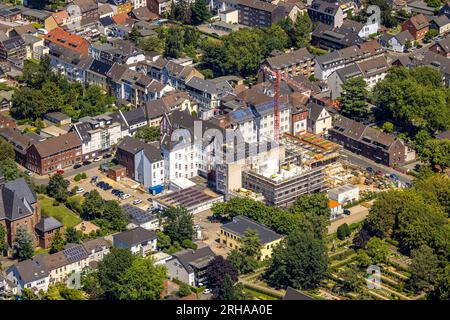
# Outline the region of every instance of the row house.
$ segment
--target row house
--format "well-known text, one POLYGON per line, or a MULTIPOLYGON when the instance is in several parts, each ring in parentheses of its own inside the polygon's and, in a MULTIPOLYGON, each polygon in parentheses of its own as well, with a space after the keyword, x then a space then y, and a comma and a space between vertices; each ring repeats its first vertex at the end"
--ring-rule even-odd
POLYGON ((384 55, 384 51, 380 44, 376 41, 369 41, 371 42, 366 42, 353 46, 315 57, 315 63, 314 76, 321 80, 327 80, 330 75, 335 71, 357 62, 384 55))
POLYGON ((44 35, 44 43, 47 47, 49 43, 53 43, 58 44, 62 46, 77 52, 84 56, 88 56, 88 51, 89 43, 82 37, 64 30, 58 27, 49 32, 48 34, 44 35))
POLYGON ((86 241, 81 244, 69 244, 61 251, 53 254, 39 255, 31 259, 19 262, 13 265, 6 270, 7 278, 18 287, 20 294, 23 289, 29 289, 36 293, 41 290, 47 291, 49 286, 61 282, 67 281, 74 274, 80 275, 85 272, 96 268, 98 264, 110 251, 111 244, 102 238, 86 241))
POLYGON ((121 125, 118 121, 114 121, 109 115, 100 115, 95 117, 83 117, 71 127, 70 132, 75 132, 82 142, 82 148, 83 160, 88 160, 99 156, 103 153, 110 151, 113 146, 117 144, 120 139, 123 138, 122 134, 121 125))
POLYGON ((85 18, 93 18, 98 19, 98 6, 97 1, 93 0, 73 0, 72 3, 80 8, 80 13, 82 17, 82 19, 85 18))
MULTIPOLYGON (((300 49, 285 53, 280 53, 272 56, 266 59, 262 64, 262 66, 266 66, 272 70, 281 72, 282 75, 296 76, 300 74, 308 77, 314 73, 314 56, 305 48, 300 48, 300 49)), ((259 73, 259 82, 266 80, 266 74, 261 70, 259 73)))
POLYGON ((238 14, 238 18, 239 24, 252 27, 269 27, 276 23, 283 21, 286 17, 286 9, 284 6, 272 4, 273 3, 256 0, 241 0, 237 2, 238 14))
POLYGON ((408 148, 400 139, 395 136, 370 127, 363 124, 342 116, 337 116, 333 124, 333 128, 329 129, 330 139, 342 145, 347 149, 355 153, 387 166, 393 166, 404 163, 407 159, 409 152, 408 148))
POLYGON ((87 70, 92 63, 93 59, 89 57, 85 57, 81 54, 77 52, 67 48, 55 43, 48 43, 49 52, 50 64, 52 71, 63 76, 68 80, 72 82, 79 82, 85 85, 86 81, 85 70, 87 70))
POLYGON ((380 81, 384 79, 389 68, 386 58, 383 55, 369 60, 364 60, 340 69, 332 73, 327 80, 329 88, 331 92, 331 99, 335 100, 340 97, 343 91, 342 87, 349 79, 357 77, 362 77, 367 84, 367 88, 370 90, 380 81))
POLYGON ((145 60, 145 56, 141 50, 128 41, 117 39, 113 39, 108 42, 99 44, 89 44, 89 56, 97 60, 107 63, 112 64, 117 63, 121 64, 132 65, 140 62, 145 60))
POLYGON ((26 57, 26 44, 23 38, 17 35, 18 36, 11 36, 8 38, 0 41, 0 60, 16 59, 20 60, 24 60, 26 57))

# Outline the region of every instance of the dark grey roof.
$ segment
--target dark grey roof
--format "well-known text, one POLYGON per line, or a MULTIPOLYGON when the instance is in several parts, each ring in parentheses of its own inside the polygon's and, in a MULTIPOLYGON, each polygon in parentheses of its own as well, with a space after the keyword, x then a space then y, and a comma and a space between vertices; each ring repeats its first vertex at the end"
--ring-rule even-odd
POLYGON ((120 233, 113 235, 114 241, 115 239, 119 240, 129 246, 133 246, 141 243, 145 241, 150 241, 156 239, 157 237, 155 232, 147 230, 141 227, 136 227, 136 228, 129 230, 124 231, 120 233))
POLYGON ((300 49, 292 51, 288 53, 284 53, 276 56, 267 58, 267 62, 272 68, 279 69, 283 69, 287 67, 313 59, 313 57, 306 48, 300 48, 300 49))
POLYGON ((222 229, 230 232, 237 235, 242 238, 245 237, 245 232, 248 230, 254 230, 258 232, 260 241, 263 245, 274 241, 282 238, 283 236, 270 229, 263 225, 258 223, 255 221, 244 216, 238 216, 233 218, 233 221, 225 224, 221 227, 222 229))
POLYGON ((126 214, 131 222, 137 225, 140 225, 147 222, 153 221, 158 219, 159 218, 155 215, 137 207, 130 204, 125 204, 121 206, 122 209, 126 214))
POLYGON ((47 270, 43 261, 38 261, 41 259, 32 260, 28 260, 22 261, 10 267, 7 272, 8 273, 15 268, 19 274, 20 278, 25 283, 29 283, 46 277, 49 275, 49 271, 47 270))
POLYGON ((82 245, 89 254, 93 251, 96 252, 102 251, 104 247, 108 247, 107 248, 111 247, 111 246, 110 242, 109 242, 103 238, 96 238, 98 239, 94 239, 83 242, 82 245))
POLYGON ((319 12, 325 14, 334 16, 339 9, 340 8, 339 3, 325 1, 319 0, 314 0, 311 5, 309 9, 310 10, 319 12))
POLYGON ((96 73, 101 75, 106 76, 107 74, 110 70, 112 66, 110 64, 103 62, 99 60, 93 60, 92 64, 90 65, 89 70, 96 73))
POLYGON ((209 246, 205 246, 196 250, 191 249, 187 249, 174 254, 173 253, 173 257, 177 258, 183 266, 189 273, 193 272, 194 268, 205 268, 211 261, 216 255, 209 246))
POLYGON ((12 221, 31 215, 35 211, 31 206, 37 202, 37 198, 35 192, 31 189, 23 178, 20 178, 15 180, 8 182, 2 187, 0 194, 0 220, 5 218, 12 221))
POLYGON ((107 16, 108 17, 104 17, 100 19, 99 20, 100 24, 104 26, 105 27, 107 27, 115 24, 114 20, 111 17, 107 16))
POLYGON ((125 151, 129 153, 134 155, 138 153, 143 150, 148 159, 152 162, 157 162, 163 160, 160 148, 159 149, 158 143, 146 143, 138 139, 128 136, 127 136, 118 144, 117 148, 125 151))
POLYGON ((283 300, 317 300, 312 297, 301 292, 292 288, 293 287, 288 287, 286 290, 286 292, 283 298, 283 300))
POLYGON ((82 245, 74 245, 63 250, 62 252, 70 264, 71 263, 87 258, 89 255, 86 250, 82 245))
POLYGON ((47 232, 52 230, 57 229, 63 226, 62 223, 53 217, 49 216, 49 217, 42 217, 38 224, 36 224, 35 229, 36 229, 42 232, 47 232))
POLYGON ((146 122, 147 122, 147 119, 145 115, 145 111, 144 108, 135 108, 130 110, 122 113, 127 122, 130 126, 141 123, 146 122))
POLYGON ((414 39, 414 38, 408 30, 405 30, 393 36, 394 37, 396 38, 401 45, 405 45, 407 41, 413 41, 414 39))

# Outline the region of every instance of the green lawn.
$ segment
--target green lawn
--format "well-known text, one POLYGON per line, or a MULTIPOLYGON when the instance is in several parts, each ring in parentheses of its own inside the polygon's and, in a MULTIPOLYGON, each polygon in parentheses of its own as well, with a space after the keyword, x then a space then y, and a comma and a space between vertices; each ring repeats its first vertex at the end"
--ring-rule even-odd
POLYGON ((66 229, 74 226, 80 223, 81 219, 72 211, 63 204, 59 204, 59 206, 53 206, 54 199, 45 196, 39 196, 39 202, 43 216, 51 216, 57 219, 63 224, 66 229))

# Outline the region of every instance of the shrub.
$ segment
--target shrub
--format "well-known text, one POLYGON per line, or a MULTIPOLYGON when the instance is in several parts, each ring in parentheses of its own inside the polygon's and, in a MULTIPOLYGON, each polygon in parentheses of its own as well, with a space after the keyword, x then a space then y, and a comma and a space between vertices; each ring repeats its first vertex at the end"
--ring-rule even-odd
POLYGON ((75 175, 74 180, 74 181, 79 182, 81 180, 81 176, 82 175, 79 174, 75 175))
POLYGON ((350 236, 351 232, 351 231, 347 223, 343 223, 345 224, 340 225, 337 230, 337 235, 338 239, 343 240, 349 236, 350 236))
POLYGON ((60 205, 60 203, 56 200, 55 199, 52 203, 53 207, 54 205, 55 207, 60 205))
POLYGON ((86 179, 87 177, 87 175, 84 171, 82 174, 81 172, 81 177, 82 179, 86 179))
POLYGON ((187 296, 191 294, 191 290, 189 285, 184 283, 181 283, 179 288, 178 295, 178 296, 183 297, 187 296))

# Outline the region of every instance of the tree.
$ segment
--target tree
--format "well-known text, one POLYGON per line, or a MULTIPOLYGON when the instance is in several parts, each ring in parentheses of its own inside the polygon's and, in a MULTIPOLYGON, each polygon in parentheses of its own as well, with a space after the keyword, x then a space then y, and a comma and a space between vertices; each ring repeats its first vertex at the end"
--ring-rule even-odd
POLYGON ((327 249, 323 240, 318 238, 311 232, 305 232, 301 229, 297 229, 290 234, 285 241, 284 245, 277 246, 273 250, 272 263, 266 272, 264 276, 271 285, 278 288, 285 288, 288 286, 298 289, 311 289, 316 288, 327 273, 328 263, 327 249))
POLYGON ((15 159, 15 153, 14 149, 11 144, 6 141, 5 139, 1 138, 0 139, 0 162, 5 160, 8 159, 15 159))
POLYGON ((59 291, 59 293, 64 300, 85 300, 85 298, 84 293, 80 290, 72 288, 68 288, 65 284, 61 283, 59 283, 56 285, 59 291))
MULTIPOLYGON (((427 5, 434 8, 438 8, 442 6, 442 1, 440 0, 427 0, 425 1, 427 5)), ((430 30, 434 30, 438 31, 436 29, 432 29, 430 30)))
POLYGON ((163 52, 164 46, 164 40, 159 38, 156 36, 149 36, 142 39, 141 38, 138 42, 138 46, 141 50, 148 51, 155 51, 161 53, 163 52))
POLYGON ((306 12, 305 14, 298 14, 296 20, 290 33, 291 40, 293 45, 298 48, 305 47, 310 41, 310 36, 312 31, 313 25, 309 16, 306 12))
POLYGON ((91 299, 96 299, 102 297, 103 293, 99 283, 98 272, 98 271, 88 273, 81 278, 81 283, 83 291, 87 293, 91 299))
POLYGON ((424 161, 429 162, 433 169, 437 169, 441 172, 450 167, 450 140, 446 139, 441 140, 437 139, 428 139, 424 144, 419 152, 420 158, 424 161))
POLYGON ((182 54, 184 49, 183 42, 183 31, 181 27, 174 26, 174 27, 169 28, 168 33, 166 39, 166 44, 164 54, 165 57, 177 58, 181 57, 182 54))
POLYGON ((365 283, 364 279, 358 274, 358 270, 357 269, 353 267, 349 267, 348 269, 342 270, 339 271, 337 276, 341 279, 341 283, 338 284, 339 290, 345 292, 359 292, 361 287, 363 287, 365 283))
POLYGON ((195 1, 191 8, 191 21, 193 25, 199 25, 206 21, 210 19, 211 15, 210 10, 209 12, 208 6, 205 0, 198 0, 196 1, 195 1))
POLYGON ((23 175, 22 174, 18 169, 16 162, 12 159, 6 159, 2 161, 0 161, 0 169, 6 182, 15 180, 21 177, 23 175))
POLYGON ((416 180, 414 184, 414 189, 422 195, 428 203, 439 203, 444 210, 450 214, 450 177, 444 174, 433 174, 428 177, 423 179, 416 180))
POLYGON ((222 282, 222 286, 219 289, 216 297, 214 298, 217 300, 240 300, 244 299, 244 296, 242 292, 243 288, 241 284, 235 284, 235 280, 234 282, 228 273, 224 278, 222 282))
POLYGON ((394 132, 394 126, 391 122, 385 121, 387 122, 384 122, 381 129, 385 132, 389 134, 395 133, 394 132))
POLYGON ((46 292, 43 294, 42 299, 45 300, 53 300, 51 301, 58 300, 64 300, 59 291, 58 287, 55 285, 49 285, 49 286, 46 292))
POLYGON ((70 227, 66 229, 65 234, 65 239, 67 243, 75 243, 77 244, 81 242, 82 234, 82 232, 78 230, 77 231, 74 227, 70 227))
POLYGON ((39 300, 38 296, 31 290, 31 289, 25 288, 21 290, 21 298, 24 300, 39 300))
POLYGON ((59 231, 60 230, 57 230, 51 244, 50 253, 51 254, 61 251, 64 249, 65 242, 64 239, 59 231))
POLYGON ((337 235, 338 239, 343 240, 347 237, 350 236, 351 232, 351 231, 347 223, 345 223, 341 225, 337 228, 337 235))
POLYGON ((125 300, 157 300, 161 299, 161 293, 164 289, 164 280, 167 278, 165 266, 161 265, 155 266, 153 260, 140 257, 135 257, 132 262, 131 266, 126 269, 119 277, 117 285, 117 293, 118 299, 125 300))
POLYGON ((306 232, 311 232, 319 238, 323 238, 327 231, 327 227, 329 224, 330 211, 326 194, 322 193, 316 193, 309 195, 299 195, 291 208, 291 212, 298 215, 298 221, 294 227, 302 228, 306 232))
POLYGON ((13 255, 21 261, 26 260, 32 258, 34 253, 33 246, 33 238, 22 225, 16 229, 16 234, 13 245, 13 255))
POLYGON ((169 236, 168 236, 162 232, 157 232, 157 244, 159 249, 164 251, 170 248, 171 244, 171 240, 169 236))
POLYGON ((269 54, 274 50, 284 50, 288 43, 289 39, 288 35, 280 25, 272 25, 272 26, 262 31, 263 33, 262 37, 265 48, 265 57, 269 54))
POLYGON ((362 229, 361 229, 353 239, 353 246, 357 249, 366 247, 367 243, 370 239, 370 235, 368 231, 364 228, 362 229))
POLYGON ((371 257, 374 263, 378 264, 387 262, 389 251, 385 244, 380 238, 376 237, 373 237, 368 241, 366 251, 367 255, 371 257))
POLYGON ((103 294, 106 299, 120 299, 120 294, 119 289, 122 289, 123 284, 120 282, 124 274, 132 265, 134 258, 133 254, 127 249, 121 249, 113 247, 109 254, 108 253, 100 263, 99 261, 98 272, 98 279, 100 288, 103 294))
POLYGON ((372 264, 372 260, 363 249, 358 249, 357 252, 357 263, 359 267, 365 268, 372 264))
MULTIPOLYGON (((435 37, 439 35, 439 31, 436 29, 430 29, 425 35, 424 39, 427 43, 428 42, 435 37)), ((436 1, 440 3, 440 0, 434 0, 436 1)))
POLYGON ((208 278, 208 282, 209 286, 212 290, 214 296, 219 296, 219 289, 222 287, 224 279, 228 275, 234 284, 238 279, 238 273, 235 267, 227 260, 223 258, 223 256, 218 255, 211 261, 209 266, 208 266, 206 274, 208 278))
POLYGON ((8 245, 6 235, 6 229, 4 225, 0 225, 0 257, 5 255, 5 254, 8 249, 8 245))
POLYGON ((258 232, 251 229, 245 230, 245 235, 240 241, 239 249, 232 250, 228 258, 231 264, 242 274, 253 272, 259 265, 258 261, 261 256, 261 244, 258 232))
POLYGON ((173 4, 172 5, 171 12, 171 16, 172 20, 176 20, 184 24, 190 24, 191 22, 191 9, 189 5, 189 1, 185 0, 180 0, 173 4))
POLYGON ((447 264, 444 268, 440 269, 433 289, 430 293, 428 297, 429 299, 446 300, 450 300, 450 264, 447 264))
POLYGON ((128 39, 133 42, 136 43, 138 42, 138 40, 141 36, 141 35, 138 29, 134 26, 133 27, 131 31, 128 35, 128 39))
POLYGON ((411 256, 412 260, 410 266, 410 271, 411 275, 409 280, 412 287, 417 290, 430 289, 432 285, 436 282, 438 270, 439 262, 438 257, 434 253, 432 249, 425 244, 417 249, 411 251, 411 256))
POLYGON ((183 297, 185 297, 191 294, 192 292, 189 285, 185 283, 181 283, 179 287, 178 296, 183 297))
POLYGON ((339 100, 341 104, 342 115, 358 121, 367 120, 369 113, 367 102, 368 91, 366 90, 367 85, 365 81, 362 77, 354 77, 347 80, 342 86, 342 92, 341 96, 339 100))
POLYGON ((167 217, 166 223, 164 227, 164 233, 174 242, 182 243, 186 239, 192 240, 195 233, 193 226, 193 218, 192 214, 187 211, 184 207, 178 207, 174 208, 167 208, 164 212, 164 216, 167 217))
POLYGON ((68 189, 67 189, 69 185, 69 181, 64 179, 64 178, 61 173, 56 173, 50 177, 47 188, 48 195, 52 197, 56 200, 60 202, 64 202, 66 201, 69 194, 68 189))
POLYGON ((136 130, 135 137, 136 138, 142 140, 147 143, 150 142, 159 141, 160 137, 160 132, 159 127, 153 127, 142 126, 144 127, 140 127, 136 130))
POLYGON ((98 191, 94 189, 87 194, 84 201, 82 205, 82 215, 83 219, 91 220, 96 218, 100 218, 102 214, 102 212, 104 201, 98 191))
POLYGON ((108 222, 108 229, 112 231, 121 231, 125 230, 128 223, 128 221, 125 216, 125 214, 123 210, 120 206, 117 201, 113 200, 103 201, 102 215, 102 219, 108 222))

